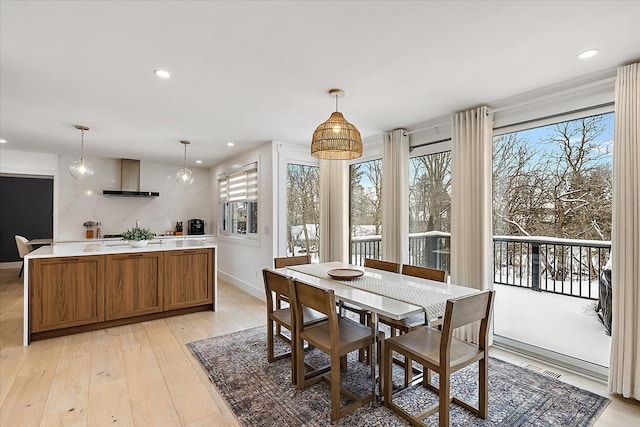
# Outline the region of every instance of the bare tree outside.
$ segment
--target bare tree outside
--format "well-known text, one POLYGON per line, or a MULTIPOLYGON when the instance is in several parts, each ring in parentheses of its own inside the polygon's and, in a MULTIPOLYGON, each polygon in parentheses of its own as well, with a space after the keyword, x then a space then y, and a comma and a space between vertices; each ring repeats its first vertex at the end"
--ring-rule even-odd
POLYGON ((409 158, 409 262, 412 264, 449 271, 450 238, 451 184, 451 151, 437 153, 409 158))
POLYGON ((350 208, 351 216, 351 236, 376 235, 381 235, 382 219, 382 159, 374 160, 351 165, 350 175, 351 185, 351 204, 350 208))
POLYGON ((409 224, 409 233, 437 230, 449 232, 450 228, 450 215, 451 199, 450 195, 451 185, 451 151, 410 158, 409 181, 409 209, 410 213, 409 224))
POLYGON ((514 271, 513 279, 538 270, 533 268, 531 259, 539 259, 539 275, 529 281, 536 284, 552 280, 551 292, 576 294, 591 298, 597 296, 598 277, 609 256, 609 251, 605 249, 611 237, 612 201, 612 186, 613 112, 557 123, 537 128, 495 136, 493 140, 493 209, 494 236, 536 236, 537 240, 527 239, 532 248, 523 252, 522 245, 500 243, 499 249, 494 251, 496 275, 514 271), (586 243, 590 241, 605 241, 601 243, 586 243), (578 281, 578 286, 574 288, 574 281, 578 281))
POLYGON ((360 265, 365 257, 381 259, 382 205, 382 159, 378 159, 350 165, 350 254, 351 262, 360 265))
POLYGON ((526 131, 512 133, 494 137, 493 159, 494 234, 515 235, 532 235, 574 239, 609 240, 611 235, 611 217, 612 165, 611 144, 613 140, 612 113, 568 121, 526 131))
POLYGON ((311 254, 313 258, 317 258, 319 246, 319 167, 289 163, 287 167, 287 255, 311 254))

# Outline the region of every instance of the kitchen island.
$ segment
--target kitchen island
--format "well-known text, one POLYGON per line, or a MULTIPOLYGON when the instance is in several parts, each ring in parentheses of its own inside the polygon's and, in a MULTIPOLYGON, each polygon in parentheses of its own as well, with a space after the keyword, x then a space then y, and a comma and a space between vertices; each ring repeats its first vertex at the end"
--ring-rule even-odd
POLYGON ((120 240, 92 241, 59 244, 40 248, 25 256, 24 283, 24 345, 28 345, 31 341, 194 312, 216 309, 217 279, 216 245, 210 237, 185 236, 172 239, 151 240, 144 248, 134 248, 120 240))

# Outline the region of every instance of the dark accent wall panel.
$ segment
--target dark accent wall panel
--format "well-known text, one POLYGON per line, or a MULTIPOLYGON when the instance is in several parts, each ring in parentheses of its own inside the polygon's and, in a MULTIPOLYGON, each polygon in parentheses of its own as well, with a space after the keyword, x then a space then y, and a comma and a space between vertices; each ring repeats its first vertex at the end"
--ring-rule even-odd
POLYGON ((14 235, 22 235, 28 239, 53 237, 53 177, 30 177, 0 176, 0 262, 20 261, 15 242, 14 235))

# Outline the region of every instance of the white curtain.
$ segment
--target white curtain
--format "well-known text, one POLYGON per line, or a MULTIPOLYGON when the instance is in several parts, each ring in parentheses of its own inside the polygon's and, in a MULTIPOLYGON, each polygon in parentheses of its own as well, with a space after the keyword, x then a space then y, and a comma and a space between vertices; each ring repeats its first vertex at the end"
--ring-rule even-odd
POLYGON ((382 201, 382 252, 384 260, 393 262, 404 263, 408 262, 408 233, 409 229, 408 222, 408 185, 409 137, 403 129, 393 131, 390 135, 385 135, 383 146, 382 201))
POLYGON ((320 160, 320 169, 319 173, 320 183, 320 246, 319 250, 320 262, 343 261, 348 262, 349 225, 349 206, 348 202, 349 190, 349 170, 347 162, 342 160, 320 160))
POLYGON ((625 397, 640 400, 640 64, 636 63, 618 68, 615 90, 615 116, 613 198, 612 239, 612 344, 610 360, 609 381, 609 391, 621 394, 625 397))
MULTIPOLYGON (((483 290, 493 288, 492 245, 492 130, 493 115, 488 112, 488 107, 484 106, 479 108, 454 114, 452 122, 452 166, 451 189, 451 283, 483 290)), ((478 327, 474 324, 457 330, 457 336, 468 341, 478 342, 478 327)))

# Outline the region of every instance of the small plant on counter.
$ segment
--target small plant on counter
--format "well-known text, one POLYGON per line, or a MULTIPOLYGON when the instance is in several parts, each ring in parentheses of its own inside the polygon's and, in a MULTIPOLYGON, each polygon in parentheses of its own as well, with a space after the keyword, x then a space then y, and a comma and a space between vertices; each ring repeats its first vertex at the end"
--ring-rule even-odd
POLYGON ((155 234, 150 231, 149 229, 137 227, 132 228, 132 229, 122 232, 122 236, 123 240, 134 241, 150 240, 155 237, 155 234))

